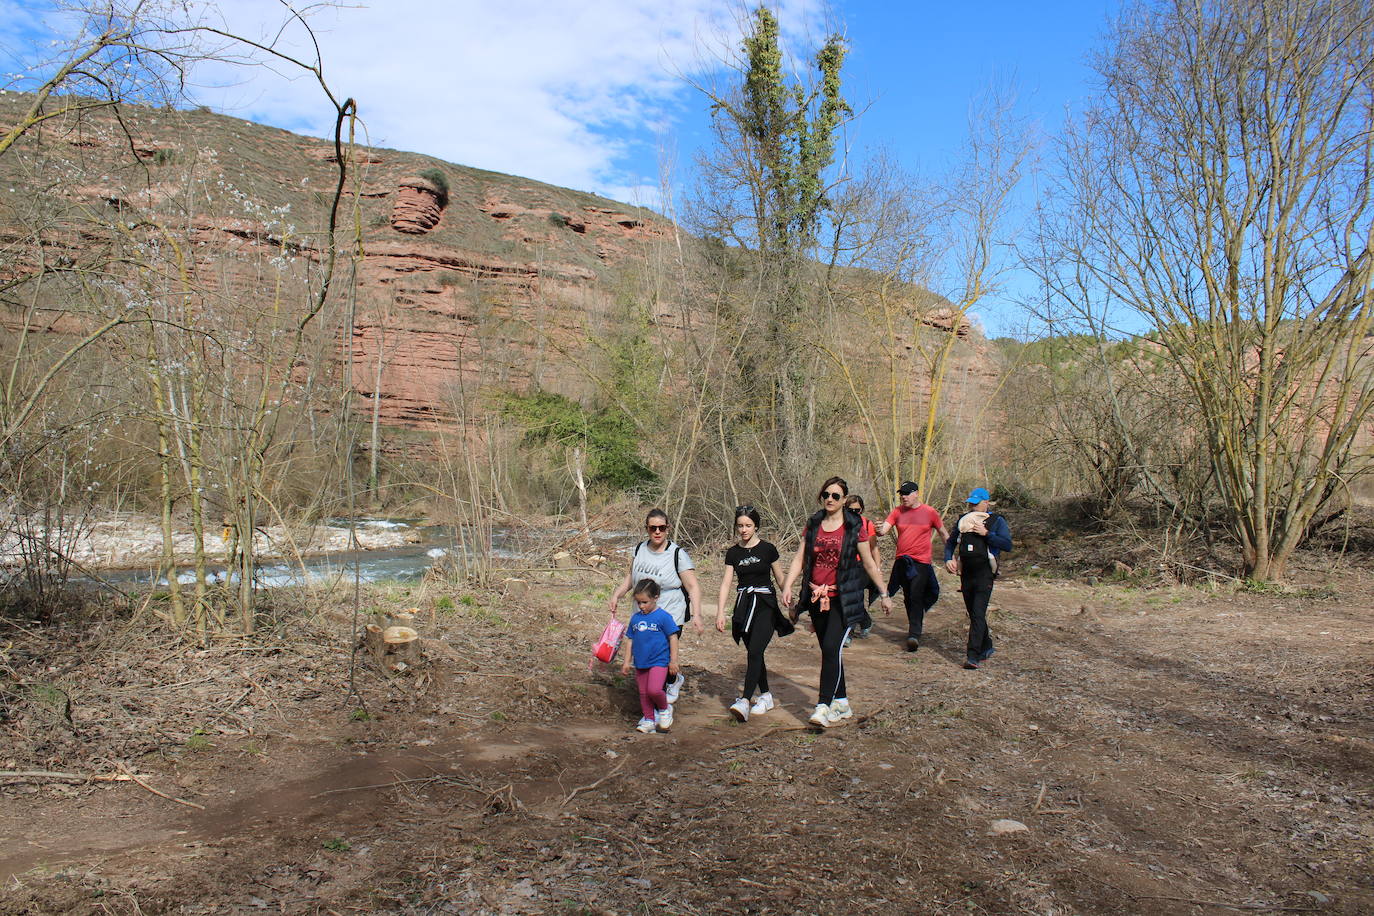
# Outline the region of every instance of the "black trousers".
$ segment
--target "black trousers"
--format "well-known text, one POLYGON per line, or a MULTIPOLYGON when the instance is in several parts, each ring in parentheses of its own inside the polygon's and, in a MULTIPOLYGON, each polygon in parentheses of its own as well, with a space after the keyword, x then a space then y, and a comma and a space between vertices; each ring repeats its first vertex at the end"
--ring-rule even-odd
POLYGON ((918 639, 922 636, 925 613, 937 602, 939 595, 939 586, 932 566, 906 557, 898 557, 894 563, 888 585, 888 594, 894 594, 899 587, 902 592, 908 620, 908 637, 918 639))
POLYGON ((774 634, 774 626, 771 607, 756 611, 746 638, 747 658, 745 681, 740 697, 752 699, 755 688, 761 693, 769 692, 768 680, 765 661, 765 652, 774 634))
POLYGON ((818 703, 829 705, 836 697, 847 698, 847 689, 842 657, 844 640, 850 629, 837 599, 832 599, 832 609, 823 613, 813 612, 811 616, 821 651, 821 661, 818 703))
POLYGON ((988 656, 993 648, 986 617, 994 580, 990 569, 961 573, 961 588, 970 623, 967 644, 967 658, 972 661, 980 661, 988 656))

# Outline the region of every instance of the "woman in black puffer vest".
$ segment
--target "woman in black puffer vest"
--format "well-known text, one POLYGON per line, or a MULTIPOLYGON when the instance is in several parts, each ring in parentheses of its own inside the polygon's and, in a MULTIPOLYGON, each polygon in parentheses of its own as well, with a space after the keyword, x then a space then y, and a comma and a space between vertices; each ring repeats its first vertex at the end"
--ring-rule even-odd
POLYGON ((883 595, 882 606, 885 613, 891 612, 891 605, 858 514, 842 507, 849 490, 843 478, 833 477, 826 481, 818 494, 823 508, 808 520, 801 543, 793 559, 784 584, 784 600, 795 622, 801 611, 808 611, 822 651, 818 704, 809 721, 821 728, 852 716, 846 688, 842 654, 843 641, 853 627, 859 626, 865 615, 864 591, 870 579, 883 595), (800 579, 801 595, 793 606, 793 587, 800 579))

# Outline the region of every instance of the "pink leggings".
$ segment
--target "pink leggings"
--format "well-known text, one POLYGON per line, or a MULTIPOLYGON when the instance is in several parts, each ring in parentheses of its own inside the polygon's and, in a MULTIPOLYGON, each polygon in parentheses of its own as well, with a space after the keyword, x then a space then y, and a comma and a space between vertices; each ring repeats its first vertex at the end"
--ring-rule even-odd
POLYGON ((669 706, 664 688, 667 675, 667 666, 656 666, 656 667, 636 669, 636 679, 638 686, 642 714, 644 718, 653 719, 656 711, 665 709, 669 706))

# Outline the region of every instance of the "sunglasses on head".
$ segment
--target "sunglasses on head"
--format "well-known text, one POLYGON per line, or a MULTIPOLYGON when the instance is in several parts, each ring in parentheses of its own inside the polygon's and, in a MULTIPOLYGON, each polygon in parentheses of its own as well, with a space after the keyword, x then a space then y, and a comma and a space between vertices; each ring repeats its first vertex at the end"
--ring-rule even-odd
POLYGON ((735 514, 736 518, 743 516, 756 510, 752 505, 740 505, 735 508, 735 514))
POLYGON ((844 494, 837 491, 827 491, 822 494, 822 498, 826 500, 840 500, 844 499, 844 494))
POLYGON ((651 533, 656 533, 665 532, 669 529, 667 524, 650 524, 645 527, 651 533))

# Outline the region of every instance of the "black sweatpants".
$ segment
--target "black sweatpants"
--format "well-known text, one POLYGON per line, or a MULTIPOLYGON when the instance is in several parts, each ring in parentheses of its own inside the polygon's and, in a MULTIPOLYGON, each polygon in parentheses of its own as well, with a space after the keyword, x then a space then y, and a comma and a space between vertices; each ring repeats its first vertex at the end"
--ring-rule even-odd
POLYGON ((967 644, 967 659, 976 662, 986 658, 993 648, 986 617, 994 580, 990 569, 961 573, 961 588, 970 623, 967 644))
POLYGON ((832 599, 832 609, 823 613, 813 612, 811 616, 821 651, 821 661, 818 703, 829 705, 836 698, 848 698, 842 657, 844 640, 850 629, 840 608, 838 599, 832 599))
POLYGON ((761 693, 769 692, 769 688, 765 660, 765 652, 774 634, 774 627, 772 607, 756 609, 746 640, 747 656, 746 672, 743 689, 740 696, 746 699, 752 699, 755 688, 761 693))

